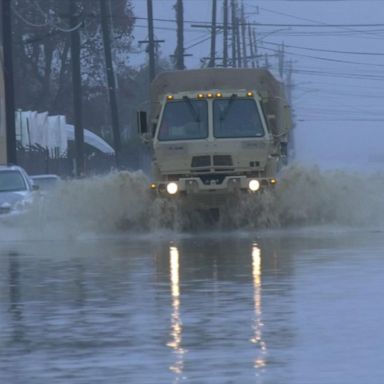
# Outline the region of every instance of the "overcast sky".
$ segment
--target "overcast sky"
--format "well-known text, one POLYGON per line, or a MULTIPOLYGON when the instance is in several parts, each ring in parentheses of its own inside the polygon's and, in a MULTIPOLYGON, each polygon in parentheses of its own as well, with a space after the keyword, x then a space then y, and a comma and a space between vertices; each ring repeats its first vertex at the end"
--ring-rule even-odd
MULTIPOLYGON (((362 168, 367 166, 378 169, 384 166, 384 87, 384 0, 243 0, 248 22, 259 23, 256 29, 261 52, 273 55, 279 43, 285 42, 287 60, 293 60, 294 77, 293 106, 296 114, 296 124, 295 135, 297 159, 301 162, 318 164, 323 167, 345 167, 362 168)), ((191 24, 198 22, 209 23, 211 16, 211 0, 184 0, 185 36, 185 45, 193 56, 185 59, 188 68, 198 68, 201 64, 200 59, 209 55, 209 31, 199 28, 192 28, 191 24)), ((166 41, 160 48, 166 57, 174 52, 176 41, 176 28, 174 6, 177 0, 153 0, 154 18, 171 20, 155 20, 155 37, 166 41)), ((134 33, 136 41, 147 38, 146 20, 137 20, 134 33)), ((146 17, 146 0, 132 0, 136 17, 146 17)), ((146 59, 144 55, 133 55, 130 62, 139 63, 146 59)), ((270 62, 272 71, 277 74, 277 60, 271 55, 270 62)), ((218 0, 218 22, 222 20, 222 0, 218 0)), ((222 56, 222 44, 219 37, 217 55, 222 56)))

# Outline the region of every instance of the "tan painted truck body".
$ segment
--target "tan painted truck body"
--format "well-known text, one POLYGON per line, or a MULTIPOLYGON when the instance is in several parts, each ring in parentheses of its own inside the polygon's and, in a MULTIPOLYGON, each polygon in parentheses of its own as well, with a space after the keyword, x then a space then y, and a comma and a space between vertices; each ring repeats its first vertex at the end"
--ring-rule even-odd
POLYGON ((160 73, 152 83, 150 119, 151 127, 151 143, 153 151, 153 181, 152 188, 161 194, 168 195, 168 183, 177 184, 177 190, 174 194, 186 196, 195 201, 209 201, 209 205, 236 191, 250 191, 250 182, 255 179, 254 186, 259 183, 257 190, 276 182, 277 173, 282 163, 286 161, 291 118, 290 109, 285 98, 282 84, 275 79, 269 71, 261 69, 203 69, 160 73))

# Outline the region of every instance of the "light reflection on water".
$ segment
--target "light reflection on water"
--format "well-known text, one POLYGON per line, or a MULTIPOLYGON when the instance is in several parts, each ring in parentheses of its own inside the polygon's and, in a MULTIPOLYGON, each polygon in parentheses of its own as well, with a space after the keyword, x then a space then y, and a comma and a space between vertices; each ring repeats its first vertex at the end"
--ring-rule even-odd
POLYGON ((262 339, 262 329, 263 325, 262 320, 262 309, 261 286, 261 251, 257 244, 253 242, 252 249, 252 271, 254 290, 254 327, 253 325, 254 332, 254 336, 250 341, 254 344, 259 348, 259 352, 255 360, 254 365, 255 368, 258 369, 264 368, 267 364, 266 358, 267 352, 267 346, 266 342, 262 339))
POLYGON ((89 241, 0 243, 0 384, 70 384, 101 383, 118 384, 128 382, 144 384, 149 383, 286 383, 290 384, 357 383, 365 376, 365 383, 376 384, 382 376, 379 351, 384 341, 382 326, 384 314, 378 305, 383 286, 384 261, 382 251, 384 243, 381 233, 316 233, 309 234, 276 233, 263 236, 234 234, 218 234, 212 237, 184 236, 172 241, 163 238, 144 242, 122 237, 89 241), (350 366, 351 351, 359 364, 350 366))
POLYGON ((179 252, 177 246, 170 246, 169 250, 170 264, 170 277, 171 289, 172 303, 171 326, 171 330, 170 335, 171 339, 167 344, 167 346, 173 349, 175 356, 175 362, 170 366, 170 370, 176 374, 176 380, 173 382, 177 383, 181 381, 184 367, 184 354, 186 351, 181 347, 182 337, 182 323, 180 315, 180 288, 179 265, 179 252))

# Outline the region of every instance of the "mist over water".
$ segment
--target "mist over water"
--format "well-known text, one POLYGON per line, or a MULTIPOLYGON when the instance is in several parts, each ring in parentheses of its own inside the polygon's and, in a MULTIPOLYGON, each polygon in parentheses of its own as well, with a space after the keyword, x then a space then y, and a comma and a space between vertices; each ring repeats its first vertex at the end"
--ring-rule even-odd
POLYGON ((148 180, 142 172, 115 172, 104 176, 100 176, 77 180, 63 181, 59 184, 58 188, 36 199, 28 213, 21 219, 16 221, 16 225, 20 225, 28 232, 32 234, 36 232, 50 236, 61 235, 78 236, 76 235, 92 232, 99 233, 115 231, 119 229, 128 228, 132 230, 142 228, 143 217, 150 203, 148 192, 148 180))
POLYGON ((250 226, 277 226, 281 227, 315 225, 332 224, 351 226, 361 226, 380 225, 384 219, 384 203, 382 198, 384 191, 384 176, 379 174, 366 175, 339 170, 325 171, 315 167, 308 168, 297 165, 285 168, 280 177, 278 185, 274 191, 263 195, 258 199, 252 196, 242 201, 242 209, 239 210, 240 222, 250 226))
POLYGON ((384 176, 380 174, 363 175, 346 171, 323 171, 316 167, 309 168, 293 164, 282 171, 278 184, 274 189, 255 194, 242 194, 227 205, 223 211, 218 221, 213 222, 195 212, 185 212, 177 202, 160 199, 153 199, 149 194, 147 177, 141 172, 116 172, 100 177, 62 182, 57 190, 37 200, 28 214, 20 219, 15 223, 28 231, 45 235, 52 234, 75 236, 86 233, 111 233, 122 232, 139 233, 166 230, 180 231, 197 230, 204 228, 229 229, 280 228, 315 225, 370 226, 382 225, 384 218, 384 176))

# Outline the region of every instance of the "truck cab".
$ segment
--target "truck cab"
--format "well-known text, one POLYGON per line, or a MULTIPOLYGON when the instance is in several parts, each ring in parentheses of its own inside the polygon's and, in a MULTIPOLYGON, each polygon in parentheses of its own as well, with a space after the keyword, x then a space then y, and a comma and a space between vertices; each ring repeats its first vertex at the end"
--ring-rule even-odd
MULTIPOLYGON (((201 201, 218 202, 222 198, 240 191, 254 193, 265 187, 276 184, 276 175, 284 156, 284 146, 276 134, 276 115, 268 114, 267 102, 271 100, 267 98, 250 82, 250 87, 241 87, 245 82, 240 82, 240 87, 235 87, 236 82, 231 82, 230 87, 224 75, 232 73, 225 70, 199 70, 197 71, 183 71, 185 76, 196 80, 196 85, 188 86, 183 79, 179 87, 166 87, 168 92, 161 92, 154 103, 156 112, 152 114, 153 129, 150 140, 153 151, 153 182, 150 187, 159 194, 166 196, 182 196, 201 201), (216 78, 216 87, 198 87, 207 71, 216 78)), ((212 76, 208 82, 212 84, 212 76)))

